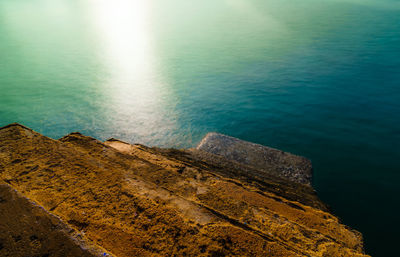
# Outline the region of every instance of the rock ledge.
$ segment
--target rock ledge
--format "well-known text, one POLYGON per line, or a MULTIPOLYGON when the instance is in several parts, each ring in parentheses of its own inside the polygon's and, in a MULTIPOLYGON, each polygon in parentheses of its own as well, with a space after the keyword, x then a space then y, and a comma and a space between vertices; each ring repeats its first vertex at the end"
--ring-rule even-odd
POLYGON ((142 145, 126 143, 115 139, 102 142, 75 132, 56 141, 18 124, 12 124, 0 129, 0 230, 0 256, 117 256, 121 257, 138 256, 364 256, 362 235, 341 223, 318 198, 311 186, 280 176, 275 170, 263 169, 235 161, 218 154, 197 149, 185 150, 153 148, 142 145))

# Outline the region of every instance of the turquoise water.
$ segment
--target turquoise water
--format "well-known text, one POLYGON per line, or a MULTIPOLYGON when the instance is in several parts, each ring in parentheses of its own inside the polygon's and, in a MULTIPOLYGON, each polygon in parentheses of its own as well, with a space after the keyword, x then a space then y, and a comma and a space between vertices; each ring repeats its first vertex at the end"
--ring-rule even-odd
POLYGON ((216 131, 306 156, 313 161, 315 173, 314 185, 320 196, 344 222, 364 234, 367 253, 377 256, 397 256, 398 222, 400 186, 400 2, 387 0, 201 0, 150 0, 0 0, 0 126, 13 122, 19 122, 55 139, 75 130, 103 140, 111 137, 152 145, 176 147, 192 147, 208 132, 216 131))

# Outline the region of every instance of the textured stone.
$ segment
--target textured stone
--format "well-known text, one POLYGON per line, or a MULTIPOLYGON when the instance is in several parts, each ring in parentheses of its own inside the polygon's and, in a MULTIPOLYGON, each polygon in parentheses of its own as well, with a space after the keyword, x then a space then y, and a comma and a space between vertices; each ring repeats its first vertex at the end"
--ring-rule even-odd
POLYGON ((102 256, 105 252, 107 256, 111 256, 104 250, 84 240, 81 234, 67 225, 58 218, 28 199, 24 197, 17 192, 8 184, 0 184, 0 255, 13 257, 26 256, 85 256, 89 257, 102 256))
MULTIPOLYGON (((77 231, 85 241, 120 257, 135 256, 363 256, 363 243, 361 234, 340 223, 339 219, 330 213, 310 186, 290 181, 266 172, 263 176, 254 175, 250 167, 216 156, 212 162, 212 155, 206 152, 170 149, 151 148, 141 145, 133 145, 116 140, 104 142, 77 133, 73 133, 58 140, 53 140, 20 125, 14 124, 0 129, 0 183, 5 183, 58 219, 65 225, 77 231)), ((43 235, 42 240, 52 240, 53 234, 43 235)), ((6 227, 7 233, 13 233, 13 227, 6 227)), ((36 215, 27 213, 30 220, 36 215)), ((4 255, 4 246, 0 251, 0 256, 4 255)), ((71 252, 70 256, 79 256, 71 252)))
POLYGON ((274 173, 279 176, 284 177, 292 181, 311 185, 312 173, 312 168, 311 161, 303 157, 299 156, 276 149, 242 140, 225 135, 212 132, 214 133, 208 133, 199 144, 196 149, 222 156, 230 160, 254 167, 257 172, 264 173, 262 172, 274 173))

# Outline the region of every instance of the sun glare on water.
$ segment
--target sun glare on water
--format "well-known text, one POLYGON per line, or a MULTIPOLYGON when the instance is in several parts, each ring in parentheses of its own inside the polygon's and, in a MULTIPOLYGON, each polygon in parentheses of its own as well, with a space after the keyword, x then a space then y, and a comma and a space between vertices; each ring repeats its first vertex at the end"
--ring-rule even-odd
POLYGON ((115 130, 123 134, 134 134, 149 138, 153 132, 152 128, 159 128, 161 123, 174 126, 173 118, 166 120, 166 116, 172 116, 166 114, 162 107, 166 92, 165 83, 160 77, 160 73, 158 69, 151 24, 151 1, 131 0, 118 0, 114 1, 104 0, 92 0, 90 3, 91 17, 98 33, 99 40, 98 44, 103 51, 104 62, 111 75, 104 83, 110 94, 113 112, 115 130), (130 131, 121 131, 121 127, 127 127, 130 131))

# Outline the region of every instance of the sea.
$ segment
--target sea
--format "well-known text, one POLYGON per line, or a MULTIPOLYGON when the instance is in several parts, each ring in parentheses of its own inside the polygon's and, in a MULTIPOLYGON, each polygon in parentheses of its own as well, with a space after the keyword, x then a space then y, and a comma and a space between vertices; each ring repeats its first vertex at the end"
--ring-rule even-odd
POLYGON ((132 143, 140 143, 153 146, 185 148, 196 146, 206 133, 214 131, 304 156, 312 160, 314 172, 313 185, 320 197, 343 222, 364 235, 366 253, 383 257, 398 256, 400 197, 400 2, 395 0, 109 0, 0 0, 0 126, 18 122, 54 139, 75 131, 103 140, 113 137, 132 143))

